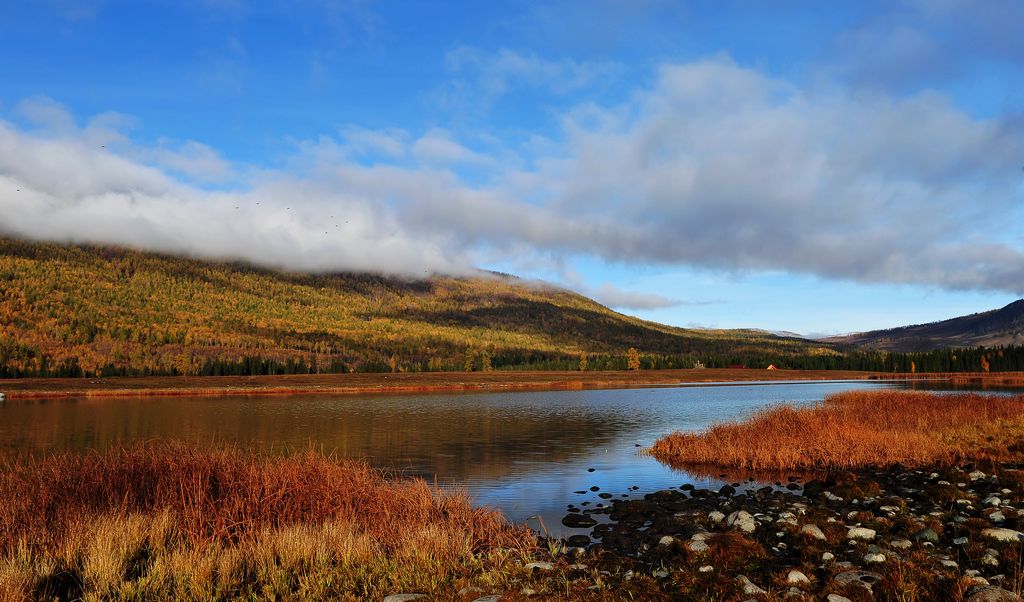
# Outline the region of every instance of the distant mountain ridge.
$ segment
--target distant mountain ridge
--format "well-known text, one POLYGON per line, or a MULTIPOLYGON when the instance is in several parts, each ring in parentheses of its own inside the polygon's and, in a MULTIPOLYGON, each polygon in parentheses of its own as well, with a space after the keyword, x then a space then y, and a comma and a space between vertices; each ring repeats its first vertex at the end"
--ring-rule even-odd
POLYGON ((1024 345, 1024 298, 1013 302, 1002 308, 936 322, 845 335, 821 339, 825 342, 887 351, 910 352, 960 347, 1024 345))

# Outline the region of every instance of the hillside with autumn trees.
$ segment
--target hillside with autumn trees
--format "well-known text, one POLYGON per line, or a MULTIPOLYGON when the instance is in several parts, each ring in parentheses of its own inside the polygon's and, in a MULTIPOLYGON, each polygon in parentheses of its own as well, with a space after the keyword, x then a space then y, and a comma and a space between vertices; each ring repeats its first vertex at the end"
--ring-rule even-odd
POLYGON ((570 291, 489 273, 472 278, 436 277, 417 281, 372 274, 302 274, 277 271, 240 263, 214 262, 106 246, 65 245, 0 238, 0 375, 21 376, 262 374, 319 372, 479 370, 509 368, 578 368, 584 355, 586 369, 627 368, 629 348, 637 349, 644 367, 691 367, 695 361, 715 357, 724 362, 752 356, 777 358, 836 353, 829 345, 744 330, 693 330, 670 327, 623 315, 570 291))

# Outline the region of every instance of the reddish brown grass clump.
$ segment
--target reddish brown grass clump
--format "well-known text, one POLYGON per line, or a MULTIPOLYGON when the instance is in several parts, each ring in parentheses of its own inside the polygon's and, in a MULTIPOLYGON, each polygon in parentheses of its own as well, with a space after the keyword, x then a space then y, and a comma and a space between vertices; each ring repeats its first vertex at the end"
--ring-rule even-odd
POLYGON ((858 391, 834 394, 814 406, 796 408, 786 405, 763 410, 747 421, 718 424, 703 433, 673 433, 658 440, 650 451, 658 459, 677 466, 717 466, 756 470, 802 469, 849 469, 868 466, 915 465, 956 462, 968 459, 1003 460, 1015 456, 1023 439, 1024 395, 996 396, 977 394, 943 394, 901 391, 858 391))
POLYGON ((104 597, 231 599, 259 592, 306 598, 379 596, 405 587, 432 591, 490 570, 498 563, 533 550, 537 542, 527 530, 509 525, 498 511, 474 507, 464 492, 440 490, 419 479, 392 480, 361 462, 340 460, 309 452, 283 458, 235 450, 203 450, 172 443, 151 443, 130 449, 7 460, 0 468, 0 598, 73 597, 91 593, 104 597))

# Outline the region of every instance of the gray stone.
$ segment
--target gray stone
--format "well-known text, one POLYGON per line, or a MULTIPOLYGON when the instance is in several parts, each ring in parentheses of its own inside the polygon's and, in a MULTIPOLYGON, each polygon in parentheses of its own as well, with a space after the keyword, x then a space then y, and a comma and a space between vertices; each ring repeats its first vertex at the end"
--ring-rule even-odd
POLYGON ((418 593, 403 593, 401 594, 394 594, 386 596, 383 600, 383 602, 409 602, 415 600, 428 598, 426 594, 418 593))
POLYGON ((524 568, 528 570, 535 569, 547 571, 552 570, 554 567, 553 563, 542 561, 527 563, 524 568))
POLYGON ((966 602, 1021 602, 1021 597, 1010 591, 991 585, 984 585, 971 588, 966 593, 966 602))
POLYGON ((1024 533, 1015 530, 1004 528, 987 528, 982 530, 981 534, 985 537, 998 541, 1007 542, 1019 542, 1024 541, 1024 533))
POLYGON ((876 535, 876 531, 872 529, 861 527, 851 527, 848 531, 847 538, 853 540, 860 540, 869 541, 874 539, 876 535))
POLYGON ((898 539, 890 542, 890 547, 897 549, 908 549, 912 547, 912 542, 908 540, 904 539, 898 539))
POLYGON ((692 539, 685 543, 685 548, 689 551, 693 553, 703 553, 707 552, 711 548, 702 540, 698 540, 692 539))
POLYGON ((756 529, 757 524, 752 515, 745 511, 741 510, 732 513, 727 517, 726 522, 727 526, 738 529, 747 533, 751 533, 756 529))
POLYGON ((752 596, 763 595, 767 593, 767 592, 752 582, 744 575, 740 575, 736 580, 740 585, 742 589, 742 593, 745 595, 752 596))
POLYGON ((826 602, 853 602, 849 598, 836 594, 829 594, 826 599, 826 602))
POLYGON ((819 540, 824 540, 827 538, 822 531, 817 525, 811 524, 806 524, 800 529, 800 533, 819 540))
POLYGON ((810 580, 805 574, 800 571, 796 570, 790 570, 787 576, 786 583, 789 585, 805 585, 810 584, 810 580))
POLYGON ((698 568, 698 572, 703 573, 707 573, 712 572, 714 571, 714 567, 710 565, 705 565, 698 568))
POLYGON ((659 541, 659 545, 664 546, 670 546, 677 541, 673 536, 667 535, 661 537, 659 541))
POLYGON ((881 582, 882 578, 879 574, 873 572, 856 570, 850 570, 836 575, 833 579, 834 583, 841 587, 849 585, 855 585, 866 589, 870 592, 874 584, 881 582))
POLYGON ((866 563, 882 563, 886 561, 886 557, 884 554, 875 552, 868 552, 863 558, 866 563))
POLYGON ((472 602, 499 602, 501 599, 501 595, 495 594, 493 595, 488 595, 477 598, 472 602))
POLYGON ((932 528, 925 528, 913 534, 912 539, 918 542, 929 542, 933 543, 938 542, 938 535, 932 528))
POLYGON ((708 519, 712 522, 716 524, 721 523, 725 519, 725 515, 721 512, 717 511, 713 511, 708 514, 708 519))

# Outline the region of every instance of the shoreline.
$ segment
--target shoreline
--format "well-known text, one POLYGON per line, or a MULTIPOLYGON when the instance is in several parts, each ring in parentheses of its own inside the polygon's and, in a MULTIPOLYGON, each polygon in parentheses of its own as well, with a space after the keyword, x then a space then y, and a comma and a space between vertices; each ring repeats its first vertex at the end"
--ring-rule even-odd
POLYGON ((64 379, 54 378, 0 379, 0 389, 8 400, 31 399, 173 396, 231 396, 329 394, 336 395, 532 391, 641 388, 676 385, 773 381, 884 380, 908 376, 865 371, 717 369, 681 369, 675 370, 621 371, 525 371, 325 374, 303 375, 176 377, 120 377, 64 379))
POLYGON ((602 588, 608 591, 629 591, 653 599, 801 600, 860 601, 879 599, 919 600, 1018 601, 1023 582, 1021 570, 1024 512, 1020 510, 1024 481, 1020 471, 1005 463, 967 463, 954 466, 931 465, 830 471, 816 478, 796 469, 776 482, 739 478, 717 490, 696 488, 690 485, 647 493, 642 499, 610 499, 596 507, 570 507, 563 524, 591 524, 587 535, 564 539, 562 552, 548 556, 555 564, 554 581, 582 565, 606 575, 602 588))

